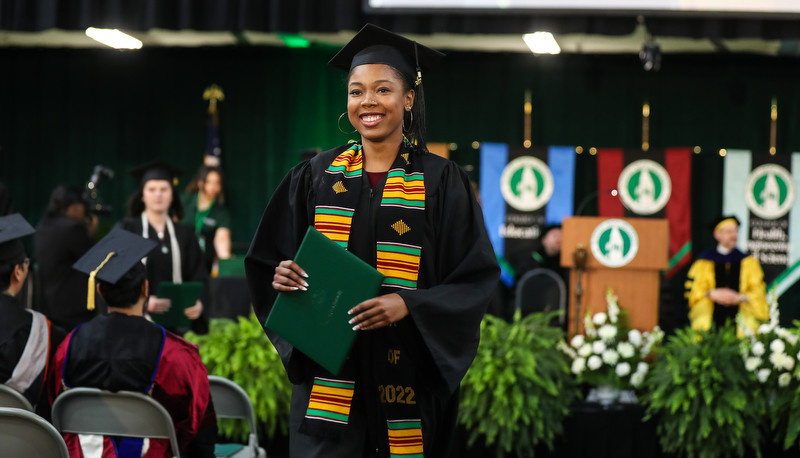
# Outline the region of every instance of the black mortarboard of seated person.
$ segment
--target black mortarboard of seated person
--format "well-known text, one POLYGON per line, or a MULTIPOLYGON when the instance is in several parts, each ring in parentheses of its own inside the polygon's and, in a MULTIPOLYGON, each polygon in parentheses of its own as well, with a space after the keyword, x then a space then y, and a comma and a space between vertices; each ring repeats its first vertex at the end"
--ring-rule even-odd
MULTIPOLYGON (((87 303, 87 308, 93 309, 94 305, 94 291, 95 277, 101 281, 101 292, 106 299, 106 292, 109 288, 102 285, 114 285, 122 278, 159 244, 155 241, 147 239, 120 228, 115 228, 96 244, 82 257, 72 267, 90 276, 87 303)), ((118 306, 108 302, 109 306, 118 306)))
POLYGON ((18 264, 24 260, 26 253, 23 245, 20 239, 35 232, 35 229, 18 213, 0 217, 0 265, 4 265, 13 263, 18 264))

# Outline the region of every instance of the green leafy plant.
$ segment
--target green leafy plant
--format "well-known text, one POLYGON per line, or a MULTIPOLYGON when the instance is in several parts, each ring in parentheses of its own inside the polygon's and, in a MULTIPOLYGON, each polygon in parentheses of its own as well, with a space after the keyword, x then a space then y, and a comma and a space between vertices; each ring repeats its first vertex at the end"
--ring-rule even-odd
POLYGON ((663 450, 677 453, 681 456, 708 458, 742 456, 748 446, 760 456, 759 443, 762 438, 761 421, 767 408, 756 377, 746 369, 740 351, 740 342, 732 325, 720 329, 714 328, 708 332, 697 332, 687 328, 679 330, 657 351, 659 358, 645 381, 645 390, 640 399, 647 407, 646 419, 656 418, 657 430, 663 450))
MULTIPOLYGON (((255 317, 251 315, 249 319, 240 316, 237 321, 226 319, 210 319, 209 333, 205 335, 186 333, 186 339, 198 345, 201 358, 211 375, 218 375, 232 380, 241 386, 248 394, 253 405, 259 428, 267 437, 272 438, 277 431, 285 435, 288 431, 289 411, 291 387, 278 354, 255 317)), ((220 434, 236 440, 246 440, 248 427, 243 420, 219 419, 220 434)))
POLYGON ((658 326, 648 332, 641 332, 628 326, 627 311, 619 307, 617 298, 610 287, 606 292, 607 311, 586 315, 584 322, 585 334, 576 334, 571 340, 569 345, 563 344, 559 347, 571 358, 571 370, 578 378, 580 382, 593 386, 605 385, 619 389, 635 389, 640 387, 649 369, 648 363, 657 345, 661 343, 664 334, 658 326))
POLYGON ((562 421, 568 413, 568 407, 580 394, 575 381, 569 370, 566 356, 556 348, 563 339, 563 330, 549 326, 551 320, 558 312, 544 314, 535 313, 522 318, 517 311, 512 322, 508 323, 499 318, 487 315, 481 325, 481 340, 476 358, 461 384, 461 396, 459 420, 469 430, 469 446, 482 437, 499 458, 513 449, 518 457, 534 456, 536 445, 545 444, 552 450, 555 438, 563 432, 562 421))

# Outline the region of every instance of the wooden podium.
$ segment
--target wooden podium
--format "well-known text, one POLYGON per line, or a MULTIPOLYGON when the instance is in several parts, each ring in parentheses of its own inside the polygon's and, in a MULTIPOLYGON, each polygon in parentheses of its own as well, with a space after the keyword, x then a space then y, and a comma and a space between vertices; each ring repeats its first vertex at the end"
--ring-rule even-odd
POLYGON ((569 310, 569 336, 583 332, 584 318, 588 310, 592 314, 606 310, 606 289, 611 287, 618 298, 619 306, 628 312, 630 327, 644 331, 649 331, 658 324, 659 283, 660 271, 667 268, 668 236, 668 223, 666 219, 638 218, 573 217, 563 220, 561 262, 562 266, 570 267, 569 310), (591 242, 594 231, 601 225, 610 220, 621 220, 633 227, 638 237, 638 250, 633 258, 626 264, 619 267, 609 267, 600 262, 592 253, 591 242), (574 254, 579 245, 583 245, 589 254, 581 280, 583 291, 580 310, 579 328, 575 330, 576 299, 575 290, 577 283, 574 254))

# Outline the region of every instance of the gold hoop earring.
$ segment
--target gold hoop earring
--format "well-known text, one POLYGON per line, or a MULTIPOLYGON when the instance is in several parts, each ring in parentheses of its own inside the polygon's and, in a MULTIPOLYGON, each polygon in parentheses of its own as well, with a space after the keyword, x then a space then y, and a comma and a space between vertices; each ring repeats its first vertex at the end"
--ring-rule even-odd
POLYGON ((357 129, 353 128, 355 129, 351 132, 347 132, 341 129, 340 124, 342 117, 346 115, 348 113, 344 112, 339 116, 339 117, 337 121, 337 127, 340 132, 344 134, 351 134, 357 132, 357 129))
POLYGON ((413 112, 412 112, 409 110, 408 112, 410 116, 410 120, 408 128, 406 128, 405 123, 405 117, 403 117, 402 124, 402 130, 405 132, 411 131, 410 130, 413 125, 413 112))

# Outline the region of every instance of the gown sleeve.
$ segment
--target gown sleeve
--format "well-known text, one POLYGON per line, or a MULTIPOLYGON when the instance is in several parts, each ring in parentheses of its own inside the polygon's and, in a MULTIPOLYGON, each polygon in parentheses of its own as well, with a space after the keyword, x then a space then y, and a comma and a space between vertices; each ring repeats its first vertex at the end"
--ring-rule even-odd
MULTIPOLYGON (((281 261, 293 259, 307 229, 312 224, 314 203, 310 162, 304 162, 290 171, 276 190, 266 208, 245 259, 245 267, 247 280, 254 310, 259 322, 263 325, 277 296, 277 292, 271 287, 275 269, 281 261)), ((299 383, 301 377, 299 364, 290 364, 293 360, 293 347, 273 332, 265 328, 266 333, 280 355, 291 381, 299 383)))
POLYGON ((689 315, 692 329, 697 330, 709 330, 712 322, 714 307, 713 301, 706 295, 709 291, 715 288, 715 278, 714 263, 706 259, 698 259, 692 265, 687 275, 687 280, 686 285, 688 290, 686 294, 689 306, 689 315))
MULTIPOLYGON (((496 258, 485 228, 482 212, 477 202, 466 174, 450 161, 442 171, 441 182, 432 184, 435 189, 426 192, 426 237, 420 271, 420 289, 400 293, 421 336, 450 392, 454 392, 474 359, 480 338, 480 323, 496 287, 500 273, 496 258)), ((426 179, 426 190, 430 186, 426 179)))

